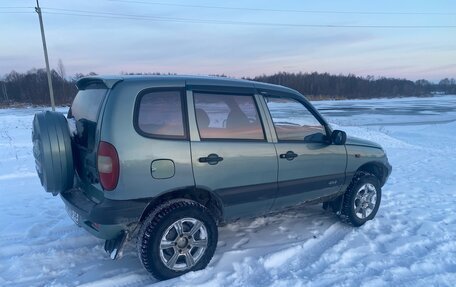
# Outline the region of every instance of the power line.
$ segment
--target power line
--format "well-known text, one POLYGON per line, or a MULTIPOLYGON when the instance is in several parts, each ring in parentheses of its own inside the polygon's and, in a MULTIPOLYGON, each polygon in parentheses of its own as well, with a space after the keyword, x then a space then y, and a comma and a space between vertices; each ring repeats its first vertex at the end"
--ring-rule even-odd
POLYGON ((44 13, 49 14, 87 17, 102 18, 109 18, 152 21, 165 22, 187 23, 198 24, 209 24, 230 25, 253 26, 282 27, 302 27, 325 28, 364 28, 387 29, 431 29, 452 28, 456 28, 456 25, 378 25, 344 25, 322 24, 304 24, 282 23, 254 22, 244 21, 222 20, 208 19, 186 18, 170 17, 128 14, 104 12, 95 12, 84 10, 76 10, 53 8, 44 8, 43 6, 44 13), (63 11, 61 12, 52 12, 54 11, 63 11))
POLYGON ((23 11, 25 12, 15 11, 0 11, 0 14, 34 14, 34 12, 27 12, 23 11))
POLYGON ((224 10, 240 10, 251 11, 272 12, 295 13, 322 14, 349 14, 372 15, 456 15, 456 13, 452 12, 390 12, 382 11, 378 12, 362 11, 339 11, 317 10, 307 10, 285 9, 258 8, 244 7, 217 6, 207 5, 181 4, 170 3, 156 2, 151 2, 128 0, 108 0, 112 2, 117 2, 135 4, 157 5, 162 6, 176 7, 197 8, 217 9, 224 10))
POLYGON ((30 6, 29 7, 21 6, 22 7, 16 6, 0 6, 0 9, 26 9, 35 8, 30 6))

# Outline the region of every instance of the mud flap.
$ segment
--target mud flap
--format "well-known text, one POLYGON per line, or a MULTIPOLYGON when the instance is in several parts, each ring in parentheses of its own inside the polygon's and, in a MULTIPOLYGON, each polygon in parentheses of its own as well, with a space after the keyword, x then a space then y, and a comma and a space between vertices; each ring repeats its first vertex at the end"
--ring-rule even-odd
POLYGON ((119 236, 114 239, 108 240, 105 241, 104 250, 109 254, 111 259, 114 260, 119 259, 122 257, 123 253, 123 248, 127 240, 128 236, 128 232, 126 231, 122 231, 119 236))
POLYGON ((342 209, 343 199, 345 195, 342 195, 336 198, 331 201, 324 202, 322 207, 323 207, 324 210, 329 210, 339 216, 342 215, 342 209))

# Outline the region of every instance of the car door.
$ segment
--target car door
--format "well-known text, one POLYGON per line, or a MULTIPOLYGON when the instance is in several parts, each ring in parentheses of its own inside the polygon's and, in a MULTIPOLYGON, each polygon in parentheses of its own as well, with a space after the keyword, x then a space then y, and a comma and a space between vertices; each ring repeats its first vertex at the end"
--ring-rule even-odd
POLYGON ((221 90, 216 92, 206 90, 200 89, 188 92, 189 112, 191 135, 191 148, 194 177, 196 186, 214 192, 221 200, 224 206, 224 218, 231 219, 247 216, 253 216, 265 213, 270 210, 277 191, 277 158, 274 146, 266 137, 254 93, 240 89, 221 90))
POLYGON ((277 152, 279 165, 278 182, 279 188, 277 198, 274 203, 273 209, 278 209, 328 196, 339 192, 345 180, 346 158, 346 150, 344 145, 335 145, 330 143, 328 134, 330 131, 325 122, 312 106, 302 98, 296 95, 282 95, 278 96, 273 93, 264 97, 277 140, 275 144, 277 152))

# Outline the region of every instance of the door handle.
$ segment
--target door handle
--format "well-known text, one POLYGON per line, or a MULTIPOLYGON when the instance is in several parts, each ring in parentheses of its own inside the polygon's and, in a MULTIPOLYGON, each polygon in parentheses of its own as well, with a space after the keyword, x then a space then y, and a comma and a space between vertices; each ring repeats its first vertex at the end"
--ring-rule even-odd
POLYGON ((288 151, 284 154, 280 154, 279 157, 282 159, 286 159, 290 161, 297 157, 298 155, 292 151, 288 151))
POLYGON ((200 157, 198 160, 199 162, 204 163, 208 163, 210 165, 215 165, 219 162, 223 160, 223 157, 219 157, 217 154, 211 153, 213 154, 210 154, 206 157, 200 157))

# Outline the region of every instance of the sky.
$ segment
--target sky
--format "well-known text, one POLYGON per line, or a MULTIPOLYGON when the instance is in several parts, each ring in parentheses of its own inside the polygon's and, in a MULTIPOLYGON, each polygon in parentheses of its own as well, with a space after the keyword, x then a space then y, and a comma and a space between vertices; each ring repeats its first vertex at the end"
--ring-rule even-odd
MULTIPOLYGON (((57 68, 59 59, 63 62, 68 77, 77 73, 118 74, 128 72, 152 72, 205 75, 210 74, 223 74, 233 77, 248 77, 279 72, 326 72, 337 74, 366 75, 437 81, 447 77, 456 79, 456 2, 449 0, 362 1, 358 0, 337 1, 333 0, 312 1, 284 0, 280 1, 238 0, 214 1, 202 0, 141 0, 91 0, 67 1, 41 0, 46 37, 51 68, 57 68)), ((31 69, 45 67, 38 17, 34 11, 35 1, 29 0, 0 1, 0 77, 12 71, 25 72, 31 69)))

